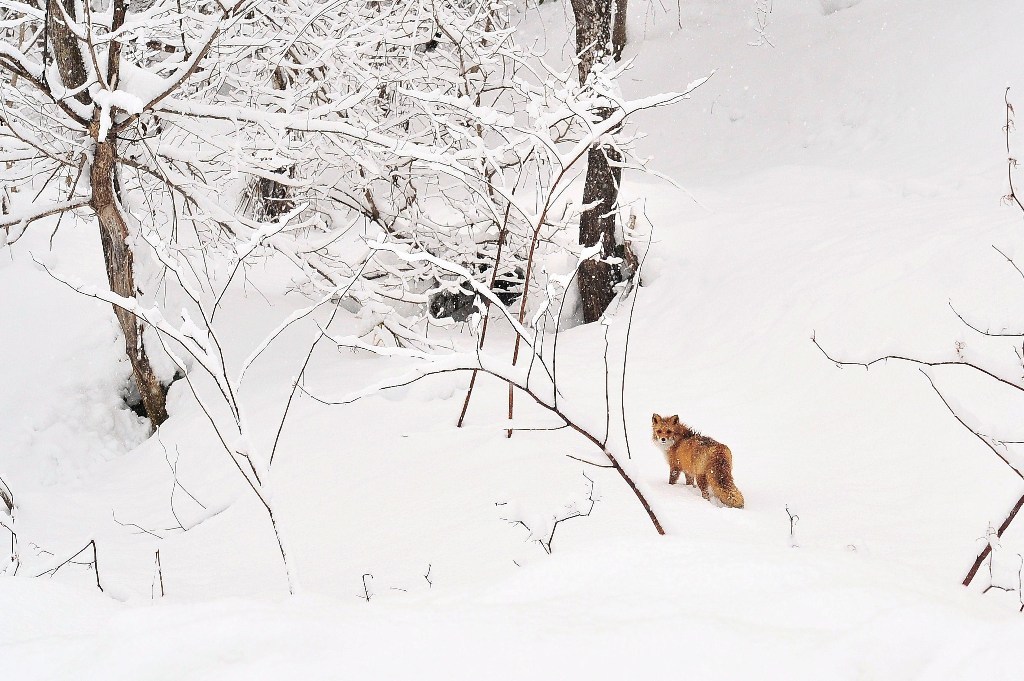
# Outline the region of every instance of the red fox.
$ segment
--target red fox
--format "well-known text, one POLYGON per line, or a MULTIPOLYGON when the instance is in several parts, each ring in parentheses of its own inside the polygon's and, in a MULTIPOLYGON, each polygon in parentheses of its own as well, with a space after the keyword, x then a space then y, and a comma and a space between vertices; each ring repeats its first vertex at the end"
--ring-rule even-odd
POLYGON ((710 500, 709 489, 727 506, 733 508, 744 508, 744 498, 732 478, 732 454, 727 446, 700 434, 679 421, 678 415, 663 418, 655 413, 652 419, 652 436, 654 441, 664 452, 670 468, 669 484, 675 484, 682 472, 688 485, 696 484, 705 500, 710 500))

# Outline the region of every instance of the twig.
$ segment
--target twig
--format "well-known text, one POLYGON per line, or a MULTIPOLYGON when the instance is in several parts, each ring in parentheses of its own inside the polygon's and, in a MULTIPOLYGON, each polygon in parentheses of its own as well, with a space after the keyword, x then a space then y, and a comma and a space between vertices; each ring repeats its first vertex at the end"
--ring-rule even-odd
POLYGON ((363 595, 356 596, 362 599, 364 599, 368 604, 372 598, 372 594, 369 588, 367 578, 373 579, 373 575, 370 573, 364 573, 362 576, 362 582, 364 591, 363 595))
POLYGON ((162 572, 162 567, 160 555, 160 551, 158 548, 155 552, 155 558, 159 580, 160 589, 160 593, 161 597, 165 597, 165 590, 163 577, 162 572))
MULTIPOLYGON (((979 554, 969 570, 962 583, 965 587, 970 585, 985 560, 992 552, 990 541, 979 554)), ((1004 519, 1002 523, 996 531, 996 536, 1001 537, 1003 533, 1008 527, 1024 505, 1024 495, 1023 493, 1004 519)))
POLYGON ((587 499, 591 503, 585 512, 574 510, 570 515, 557 519, 552 525, 550 534, 546 542, 539 540, 549 555, 553 550, 553 542, 558 525, 563 522, 576 518, 585 517, 589 516, 596 504, 596 500, 593 495, 594 489, 594 481, 585 474, 583 474, 589 483, 589 490, 587 499))
POLYGON ((1004 197, 1005 202, 1013 202, 1024 212, 1024 206, 1019 199, 1016 194, 1013 181, 1013 171, 1019 163, 1011 156, 1010 133, 1014 128, 1014 109, 1008 98, 1010 87, 1006 87, 1004 94, 1004 100, 1006 111, 1006 123, 1003 129, 1005 134, 1007 158, 1007 170, 1009 189, 1009 194, 1004 197))
MULTIPOLYGON (((298 375, 293 383, 275 435, 268 461, 268 468, 272 465, 284 426, 288 416, 298 385, 301 381, 317 345, 325 338, 327 331, 338 313, 344 292, 339 297, 334 309, 325 326, 320 329, 320 333, 316 340, 311 344, 302 364, 298 375)), ((357 280, 353 277, 353 283, 357 280)))
MULTIPOLYGON (((504 244, 508 233, 507 224, 511 209, 511 201, 506 206, 505 223, 499 231, 497 247, 489 288, 493 291, 496 283, 504 244)), ((458 429, 463 426, 477 377, 477 372, 473 371, 457 424, 458 429)), ((482 349, 486 339, 490 315, 490 301, 484 301, 484 319, 479 342, 477 348, 482 349)), ((514 197, 518 185, 511 190, 514 197)), ((526 295, 526 283, 524 280, 524 288, 523 295, 526 295)))
POLYGON ((165 456, 165 460, 172 474, 172 487, 169 502, 171 513, 181 529, 187 530, 177 514, 174 502, 175 492, 177 488, 181 488, 192 500, 204 510, 207 510, 206 505, 201 502, 186 488, 181 483, 177 476, 177 468, 180 457, 180 452, 176 444, 175 449, 177 456, 173 464, 171 463, 166 445, 163 442, 160 429, 156 433, 157 440, 164 452, 165 456))
POLYGON ((1024 386, 1001 377, 973 363, 961 360, 933 361, 926 361, 911 357, 899 355, 888 355, 876 358, 867 362, 838 360, 828 354, 816 339, 816 335, 813 331, 811 340, 827 359, 841 367, 848 366, 858 366, 867 369, 878 363, 883 363, 889 360, 896 360, 927 367, 960 366, 972 369, 1000 383, 1024 393, 1024 386))
POLYGON ((795 546, 795 525, 800 521, 800 516, 792 513, 789 508, 787 503, 785 510, 789 518, 790 532, 791 543, 795 546))
POLYGON ((613 468, 612 464, 601 464, 574 456, 570 454, 565 454, 566 457, 595 467, 602 468, 613 468))
MULTIPOLYGON (((993 332, 987 329, 984 330, 970 322, 953 306, 952 302, 949 302, 949 307, 962 323, 970 329, 981 335, 989 337, 1003 337, 1020 338, 1024 337, 1024 333, 1016 332, 993 332)), ((1009 261, 1013 264, 1012 260, 1009 261)))
POLYGON ((91 562, 87 563, 76 563, 93 568, 95 574, 97 587, 102 592, 104 592, 100 579, 100 575, 98 567, 98 561, 97 548, 94 540, 90 540, 84 547, 64 561, 56 566, 35 576, 40 577, 44 575, 54 576, 61 568, 75 561, 73 560, 91 547, 93 554, 93 558, 91 562))
POLYGON ((1010 462, 1008 458, 1002 454, 980 433, 967 424, 951 406, 944 396, 938 389, 930 375, 921 368, 921 373, 927 378, 934 392, 935 392, 951 414, 960 424, 980 441, 1011 469, 1017 476, 1024 480, 1024 474, 1010 462))
POLYGON ((162 536, 135 523, 130 522, 126 523, 118 520, 115 513, 112 508, 112 517, 115 523, 123 527, 132 527, 137 529, 141 533, 147 534, 158 539, 163 539, 162 536))
MULTIPOLYGON (((534 538, 540 545, 545 552, 550 555, 553 551, 553 542, 558 525, 569 520, 582 517, 588 517, 592 512, 596 504, 597 500, 594 495, 595 487, 594 480, 584 473, 583 476, 588 482, 589 487, 586 500, 590 502, 586 511, 581 511, 573 506, 573 510, 569 514, 554 520, 547 538, 539 537, 534 538)), ((504 519, 514 526, 518 525, 524 527, 532 536, 533 531, 522 519, 504 519)), ((503 502, 495 505, 505 505, 503 502)))
POLYGON ((626 327, 626 332, 623 351, 622 370, 622 378, 620 384, 620 403, 623 432, 627 455, 627 459, 631 459, 631 453, 626 415, 625 400, 625 386, 627 370, 629 343, 636 303, 639 293, 643 266, 650 251, 653 235, 653 223, 651 227, 651 231, 648 237, 648 247, 645 251, 634 274, 635 285, 626 327))

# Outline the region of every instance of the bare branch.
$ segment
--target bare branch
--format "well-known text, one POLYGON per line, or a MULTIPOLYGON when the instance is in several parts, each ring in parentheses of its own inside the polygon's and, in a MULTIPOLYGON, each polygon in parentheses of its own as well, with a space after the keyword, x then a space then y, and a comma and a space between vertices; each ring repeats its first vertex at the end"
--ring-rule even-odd
POLYGON ((999 376, 971 362, 961 360, 951 361, 926 361, 911 357, 899 355, 888 355, 876 358, 867 362, 839 360, 829 355, 816 339, 816 334, 812 333, 811 340, 826 358, 840 367, 851 366, 858 366, 869 370, 874 364, 883 363, 889 360, 901 361, 921 366, 930 367, 958 366, 965 367, 982 374, 1002 384, 1024 393, 1024 386, 999 376))

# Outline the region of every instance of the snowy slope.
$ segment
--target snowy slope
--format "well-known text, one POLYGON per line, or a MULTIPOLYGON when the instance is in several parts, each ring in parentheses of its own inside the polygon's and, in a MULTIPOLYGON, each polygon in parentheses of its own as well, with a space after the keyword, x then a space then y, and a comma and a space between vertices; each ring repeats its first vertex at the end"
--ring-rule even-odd
MULTIPOLYGON (((1003 88, 1024 86, 1019 46, 1024 7, 1015 2, 775 2, 765 32, 774 45, 756 45, 756 2, 683 2, 680 30, 674 7, 631 2, 632 65, 621 85, 631 97, 679 88, 714 69, 715 75, 685 103, 638 119, 653 166, 684 184, 626 182, 625 192, 640 199, 654 229, 630 341, 625 405, 632 457, 626 462, 669 532, 660 538, 617 475, 564 456, 595 457, 571 431, 503 433, 504 387, 483 379, 463 430, 454 429, 468 378, 441 378, 334 408, 300 398, 287 422, 274 471, 274 496, 300 592, 289 599, 267 519, 214 443, 201 413, 177 384, 160 440, 150 439, 111 394, 127 373, 105 306, 77 299, 28 263, 28 252, 44 251, 48 233, 0 257, 1 306, 0 471, 19 499, 19 531, 31 539, 23 574, 36 574, 95 538, 106 594, 96 594, 92 572, 72 564, 50 579, 0 579, 0 673, 23 679, 486 678, 620 678, 626 673, 701 678, 1021 678, 1019 594, 960 587, 989 524, 998 524, 1022 491, 1019 479, 951 417, 918 369, 905 365, 836 369, 809 340, 813 332, 832 355, 864 361, 891 351, 952 360, 958 340, 969 357, 1012 364, 1012 346, 971 335, 949 310, 950 301, 984 325, 1015 327, 1022 296, 1018 278, 991 245, 1016 253, 1021 216, 998 201, 1005 188, 1003 88), (647 438, 650 412, 673 414, 730 445, 747 507, 737 512, 704 502, 693 489, 668 486, 664 460, 647 438), (537 527, 588 497, 585 474, 597 482, 593 515, 560 524, 550 557, 508 518, 537 527), (166 597, 160 598, 154 559, 159 548, 166 597), (187 532, 165 530, 216 513, 187 532)), ((289 332, 245 382, 248 417, 272 441, 289 383, 317 329, 311 323, 289 332)), ((576 328, 562 335, 559 362, 568 398, 601 431, 604 415, 600 328, 576 328)), ((228 309, 234 361, 242 360, 283 307, 303 304, 270 274, 228 309)), ((983 424, 1016 441, 1010 396, 954 371, 933 371, 936 384, 983 424)), ((402 370, 381 359, 321 348, 314 357, 316 392, 339 396, 402 370)), ((564 56, 566 3, 548 3, 524 16, 524 29, 564 56)), ((997 556, 995 583, 1015 588, 1024 534, 1010 529, 997 556)), ((62 254, 93 240, 83 227, 57 237, 55 262, 101 282, 100 262, 70 263, 62 254)), ((545 428, 555 422, 521 401, 516 421, 545 428)), ((627 306, 612 321, 612 354, 623 351, 627 306)), ((619 454, 626 448, 617 430, 609 441, 619 454)))

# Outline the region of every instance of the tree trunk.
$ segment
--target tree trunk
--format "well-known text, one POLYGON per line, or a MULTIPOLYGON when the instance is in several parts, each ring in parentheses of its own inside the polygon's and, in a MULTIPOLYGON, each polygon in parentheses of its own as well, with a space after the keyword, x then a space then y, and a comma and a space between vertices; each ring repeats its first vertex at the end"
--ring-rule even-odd
MULTIPOLYGON (((126 299, 136 296, 132 253, 127 242, 128 230, 114 192, 114 177, 116 158, 113 135, 109 133, 106 139, 97 139, 90 170, 91 205, 97 217, 110 290, 126 299)), ((124 335, 126 350, 143 405, 154 429, 166 420, 166 389, 157 378, 145 350, 141 326, 133 315, 115 306, 114 311, 124 335)), ((75 0, 48 0, 47 32, 52 50, 64 87, 74 89, 85 84, 87 75, 81 42, 68 27, 61 9, 75 19, 75 0)), ((113 84, 117 82, 119 66, 120 44, 113 41, 108 54, 107 80, 113 84)), ((115 0, 112 15, 112 31, 120 28, 124 21, 128 4, 125 0, 115 0)), ((84 105, 92 102, 88 92, 82 91, 75 98, 84 105)), ((92 130, 94 137, 99 132, 98 112, 94 115, 92 130)))
MULTIPOLYGON (((600 242, 602 247, 601 256, 607 259, 615 254, 615 234, 616 214, 614 209, 621 177, 621 168, 610 165, 622 159, 614 148, 606 146, 593 146, 588 153, 588 166, 583 195, 584 204, 599 202, 596 207, 583 213, 580 219, 580 243, 584 246, 592 246, 600 242)), ((584 324, 597 321, 615 296, 614 286, 617 282, 615 269, 605 261, 591 258, 581 263, 579 274, 579 285, 582 297, 584 324)))
MULTIPOLYGON (((84 59, 78 39, 68 26, 63 13, 75 19, 76 15, 74 0, 48 0, 46 29, 53 48, 53 52, 64 87, 72 91, 85 84, 87 76, 84 59)), ((84 90, 74 96, 81 103, 87 105, 92 101, 88 92, 84 90)))
POLYGON ((627 12, 628 0, 615 0, 615 8, 614 12, 612 36, 613 54, 615 61, 620 61, 625 46, 627 42, 627 12))
MULTIPOLYGON (((580 219, 580 243, 585 246, 602 245, 602 257, 607 258, 614 255, 616 244, 615 240, 616 206, 622 169, 616 165, 622 158, 613 147, 597 144, 588 151, 588 165, 583 196, 584 205, 594 204, 593 208, 582 212, 580 219)), ((576 48, 581 61, 578 67, 581 84, 585 82, 596 62, 607 54, 611 36, 612 0, 571 0, 576 20, 576 48)), ((591 259, 581 264, 579 278, 584 324, 597 321, 613 298, 616 273, 612 266, 603 261, 591 259)), ((611 109, 600 109, 597 113, 603 120, 612 114, 611 109)))
MULTIPOLYGON (((110 290, 124 298, 133 298, 136 294, 133 267, 133 255, 127 242, 128 232, 127 226, 116 199, 113 184, 115 161, 114 145, 112 141, 105 140, 97 142, 91 170, 92 205, 97 217, 110 290)), ((145 350, 142 325, 132 314, 115 306, 114 311, 124 334, 126 353, 132 366, 134 377, 147 415, 154 429, 167 419, 166 402, 166 389, 157 378, 145 350)))

